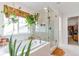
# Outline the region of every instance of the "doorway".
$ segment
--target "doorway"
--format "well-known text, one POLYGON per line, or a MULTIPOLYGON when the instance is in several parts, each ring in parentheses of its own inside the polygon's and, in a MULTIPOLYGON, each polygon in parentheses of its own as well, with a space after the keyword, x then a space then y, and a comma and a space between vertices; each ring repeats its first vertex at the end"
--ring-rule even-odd
POLYGON ((72 17, 68 18, 68 44, 77 45, 78 45, 78 17, 72 17))

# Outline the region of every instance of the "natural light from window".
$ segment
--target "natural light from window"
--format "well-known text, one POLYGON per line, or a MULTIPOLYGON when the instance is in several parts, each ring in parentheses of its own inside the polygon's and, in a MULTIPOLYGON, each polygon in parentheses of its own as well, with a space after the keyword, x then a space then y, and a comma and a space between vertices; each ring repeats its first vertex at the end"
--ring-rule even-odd
POLYGON ((18 17, 19 22, 18 20, 18 22, 13 24, 13 23, 8 24, 9 22, 9 20, 12 20, 4 16, 4 25, 5 23, 4 30, 4 35, 11 35, 12 33, 15 34, 26 33, 30 33, 30 32, 27 26, 26 27, 25 18, 21 17, 18 17), (14 31, 12 30, 14 29, 14 31), (14 28, 13 27, 14 25, 14 28))

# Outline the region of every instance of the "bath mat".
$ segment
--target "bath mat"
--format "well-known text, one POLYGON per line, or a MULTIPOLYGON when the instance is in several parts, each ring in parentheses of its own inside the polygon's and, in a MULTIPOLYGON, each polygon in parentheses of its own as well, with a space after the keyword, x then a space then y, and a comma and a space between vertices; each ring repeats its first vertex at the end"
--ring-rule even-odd
POLYGON ((57 48, 51 53, 51 55, 58 56, 64 56, 65 52, 64 53, 63 49, 57 48))

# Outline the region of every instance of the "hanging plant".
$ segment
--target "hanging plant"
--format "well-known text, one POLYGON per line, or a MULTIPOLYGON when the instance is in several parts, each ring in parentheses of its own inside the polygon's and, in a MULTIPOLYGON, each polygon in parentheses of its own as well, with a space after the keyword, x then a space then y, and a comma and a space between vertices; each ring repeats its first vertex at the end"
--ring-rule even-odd
POLYGON ((27 16, 25 21, 30 28, 34 23, 35 25, 38 20, 38 15, 39 17, 38 13, 33 14, 35 15, 31 15, 27 16))
POLYGON ((14 13, 10 15, 10 20, 11 18, 10 22, 14 23, 18 22, 18 19, 15 13, 14 13))

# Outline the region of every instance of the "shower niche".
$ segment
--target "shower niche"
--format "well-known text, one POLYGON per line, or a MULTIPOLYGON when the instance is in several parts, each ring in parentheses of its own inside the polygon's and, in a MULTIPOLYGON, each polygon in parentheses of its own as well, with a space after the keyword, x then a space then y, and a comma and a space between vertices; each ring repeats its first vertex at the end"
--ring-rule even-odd
POLYGON ((79 23, 78 25, 79 19, 79 17, 70 17, 68 20, 68 44, 77 45, 78 45, 78 27, 79 23))

